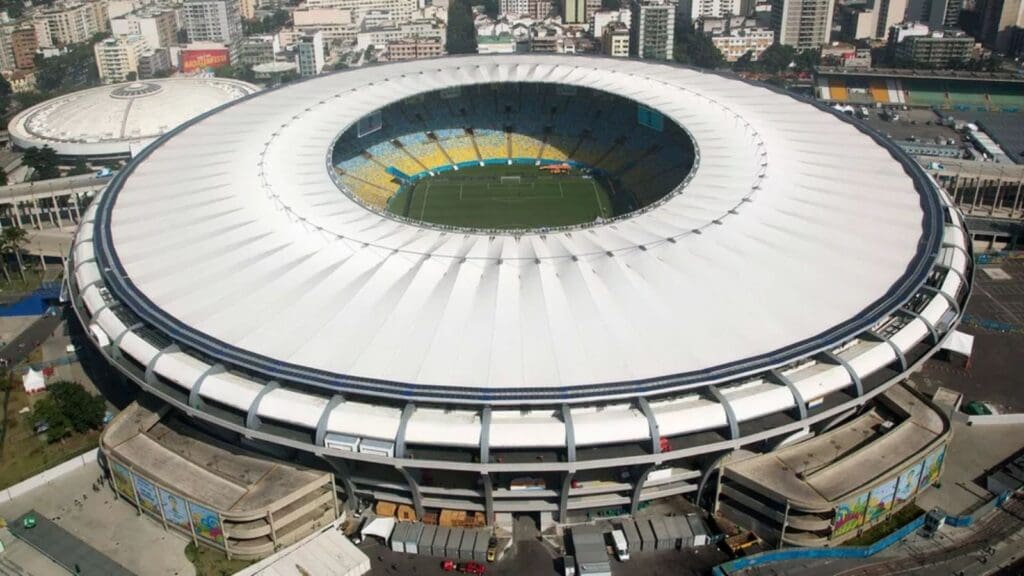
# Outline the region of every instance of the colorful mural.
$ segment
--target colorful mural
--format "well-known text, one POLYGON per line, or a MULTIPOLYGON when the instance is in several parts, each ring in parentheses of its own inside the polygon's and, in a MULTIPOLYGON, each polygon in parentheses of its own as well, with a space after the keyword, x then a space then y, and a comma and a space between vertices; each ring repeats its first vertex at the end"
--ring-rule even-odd
POLYGON ((159 497, 157 489, 153 484, 144 478, 138 475, 134 475, 135 483, 135 488, 138 495, 138 500, 141 507, 146 511, 160 517, 160 510, 159 497))
POLYGON ((136 496, 129 469, 120 463, 111 461, 111 468, 114 484, 117 491, 130 500, 134 504, 136 496))
POLYGON ((192 520, 196 536, 223 545, 224 539, 219 517, 216 512, 193 502, 189 502, 189 507, 191 512, 192 520))
POLYGON ((179 496, 160 489, 160 495, 161 503, 165 520, 170 524, 174 525, 186 531, 190 530, 189 514, 187 504, 185 500, 179 496))
POLYGON ((897 479, 898 482, 895 496, 894 507, 899 507, 913 498, 917 492, 923 463, 918 463, 913 466, 902 473, 897 479))
POLYGON ((869 494, 865 493, 855 498, 842 503, 836 507, 832 536, 837 537, 853 531, 863 523, 867 507, 869 494))
POLYGON ((865 518, 865 522, 872 522, 887 515, 893 509, 894 499, 898 478, 894 478, 889 481, 873 489, 870 493, 865 518))
POLYGON ((941 473, 946 447, 946 445, 941 445, 925 458, 920 480, 919 490, 922 490, 938 481, 941 473))

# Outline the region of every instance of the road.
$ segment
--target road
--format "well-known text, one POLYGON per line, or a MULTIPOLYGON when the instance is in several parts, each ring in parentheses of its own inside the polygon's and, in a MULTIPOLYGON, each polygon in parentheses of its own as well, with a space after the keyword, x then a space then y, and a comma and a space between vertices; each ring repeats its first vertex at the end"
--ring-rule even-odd
POLYGON ((10 342, 4 348, 0 349, 0 364, 7 366, 14 366, 26 358, 28 354, 52 334, 62 320, 60 315, 43 315, 10 342))

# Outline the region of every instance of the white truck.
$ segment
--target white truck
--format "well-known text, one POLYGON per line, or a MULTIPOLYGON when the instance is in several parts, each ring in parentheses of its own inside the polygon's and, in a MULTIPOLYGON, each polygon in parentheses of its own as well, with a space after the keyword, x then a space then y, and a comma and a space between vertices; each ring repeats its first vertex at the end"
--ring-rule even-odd
POLYGON ((613 541, 616 558, 621 562, 629 561, 630 557, 627 542, 624 532, 620 529, 616 529, 611 532, 613 541))

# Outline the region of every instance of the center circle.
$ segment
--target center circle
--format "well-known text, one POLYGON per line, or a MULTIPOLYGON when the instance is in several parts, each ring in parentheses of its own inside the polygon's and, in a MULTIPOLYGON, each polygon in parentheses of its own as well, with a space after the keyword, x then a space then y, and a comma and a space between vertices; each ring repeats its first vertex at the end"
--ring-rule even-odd
POLYGON ((641 211, 682 190, 696 167, 696 144, 687 131, 661 112, 621 96, 588 87, 547 83, 505 82, 459 86, 423 93, 391 103, 362 117, 336 139, 331 154, 334 176, 341 189, 361 203, 389 217, 434 227, 474 230, 550 230, 601 224, 641 211))

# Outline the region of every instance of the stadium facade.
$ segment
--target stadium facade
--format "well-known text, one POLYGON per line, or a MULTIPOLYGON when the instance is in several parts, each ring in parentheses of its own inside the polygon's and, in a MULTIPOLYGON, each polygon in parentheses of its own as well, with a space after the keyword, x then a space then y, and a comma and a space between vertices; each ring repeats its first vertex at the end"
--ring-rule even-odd
MULTIPOLYGON (((75 310, 103 356, 145 391, 206 431, 265 453, 333 470, 348 507, 379 500, 410 504, 420 516, 435 508, 474 510, 488 514, 532 513, 567 522, 588 511, 615 508, 634 513, 649 502, 683 494, 699 503, 729 497, 717 473, 728 455, 769 455, 804 438, 823 436, 870 412, 914 424, 922 400, 899 384, 952 334, 970 291, 973 259, 962 219, 936 184, 900 148, 850 118, 769 88, 682 67, 615 59, 503 55, 418 61, 335 73, 241 99, 188 122, 141 152, 91 205, 75 240, 68 278, 75 310), (333 152, 340 135, 365 120, 371 132, 390 128, 376 112, 426 93, 511 83, 556 85, 617 95, 685 129, 693 144, 692 167, 664 197, 611 219, 547 230, 476 230, 419 223, 383 210, 346 183, 333 152)), ((835 526, 830 515, 843 498, 931 452, 949 436, 940 422, 934 434, 895 461, 883 458, 877 475, 806 505, 807 522, 790 522, 790 540, 797 543, 828 541, 835 526)), ((609 140, 617 147, 645 141, 645 125, 599 122, 598 105, 576 100, 573 106, 541 106, 553 126, 559 114, 575 114, 558 135, 583 139, 583 130, 629 130, 609 140)), ((767 524, 781 495, 770 487, 744 490, 750 476, 737 469, 732 508, 767 524)), ((425 133, 451 126, 455 100, 439 101, 404 121, 425 133)), ((497 115, 517 104, 495 102, 497 115)))

